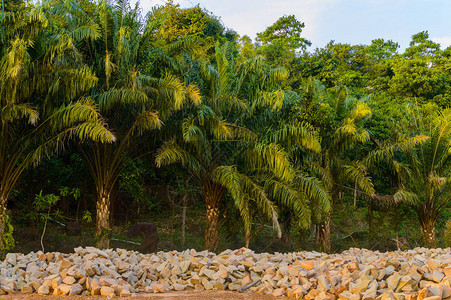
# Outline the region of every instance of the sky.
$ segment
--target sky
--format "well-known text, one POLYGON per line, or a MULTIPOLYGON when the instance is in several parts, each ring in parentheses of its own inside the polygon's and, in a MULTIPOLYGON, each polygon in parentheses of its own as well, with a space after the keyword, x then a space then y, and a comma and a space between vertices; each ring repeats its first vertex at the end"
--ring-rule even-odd
MULTIPOLYGON (((174 0, 183 7, 191 7, 198 4, 220 18, 226 27, 233 29, 240 35, 248 35, 255 41, 256 33, 261 32, 274 23, 281 16, 294 14, 298 20, 305 23, 303 36, 311 41, 312 45, 309 50, 313 50, 318 47, 323 47, 333 39, 337 43, 364 44, 370 44, 373 39, 379 38, 390 39, 399 43, 401 52, 408 46, 412 35, 421 31, 427 30, 432 40, 441 44, 443 49, 451 45, 451 0, 174 0)), ((141 0, 141 5, 145 13, 154 6, 164 4, 165 0, 141 0)))

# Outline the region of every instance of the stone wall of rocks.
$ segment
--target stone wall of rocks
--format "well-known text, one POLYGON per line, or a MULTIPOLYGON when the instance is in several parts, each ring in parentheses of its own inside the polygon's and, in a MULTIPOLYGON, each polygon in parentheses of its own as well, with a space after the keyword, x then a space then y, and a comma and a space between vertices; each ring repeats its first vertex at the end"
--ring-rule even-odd
POLYGON ((128 296, 138 293, 159 293, 194 289, 199 290, 232 290, 309 299, 451 299, 451 249, 433 249, 417 248, 413 250, 381 253, 362 249, 354 249, 331 255, 314 252, 278 253, 272 254, 264 253, 258 254, 249 249, 227 250, 217 255, 206 251, 198 252, 194 250, 163 252, 145 255, 140 253, 121 249, 103 251, 92 247, 74 249, 74 254, 63 254, 58 252, 21 254, 9 253, 0 265, 0 295, 20 293, 25 294, 37 293, 43 295, 81 295, 128 296))

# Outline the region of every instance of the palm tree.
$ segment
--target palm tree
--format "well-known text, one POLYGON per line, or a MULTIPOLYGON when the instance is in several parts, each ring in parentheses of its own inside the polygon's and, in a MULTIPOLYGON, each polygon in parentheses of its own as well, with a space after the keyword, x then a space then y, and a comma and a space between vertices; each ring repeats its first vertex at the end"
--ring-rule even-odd
POLYGON ((6 249, 5 240, 7 200, 12 189, 25 169, 33 164, 38 164, 43 157, 63 149, 68 138, 77 137, 82 141, 90 139, 100 143, 115 141, 115 137, 106 127, 93 100, 86 96, 80 97, 97 82, 97 77, 80 61, 71 39, 55 39, 52 28, 53 15, 45 13, 42 6, 18 4, 13 11, 2 12, 2 28, 6 28, 1 37, 0 82, 0 238, 0 250, 6 249))
MULTIPOLYGON (((307 163, 310 170, 323 182, 332 198, 331 209, 333 206, 333 202, 340 198, 342 191, 362 192, 370 196, 375 194, 374 188, 366 166, 354 158, 351 153, 356 150, 356 146, 364 144, 369 141, 370 134, 364 127, 365 121, 371 117, 371 110, 364 101, 355 99, 349 96, 345 87, 337 87, 329 91, 318 81, 310 81, 306 88, 306 95, 312 105, 317 107, 317 115, 306 119, 324 130, 320 133, 322 144, 322 152, 307 163)), ((330 235, 331 210, 323 212, 316 220, 315 231, 317 245, 322 251, 329 252, 331 248, 330 235)))
POLYGON ((409 204, 416 212, 421 226, 424 246, 429 247, 435 247, 436 243, 435 234, 435 225, 438 217, 448 205, 450 200, 449 167, 451 128, 451 110, 425 106, 421 108, 416 105, 404 107, 405 117, 399 124, 395 142, 388 141, 378 147, 366 160, 369 165, 374 166, 384 162, 389 164, 391 171, 396 175, 397 187, 392 197, 396 203, 403 202, 409 204))
MULTIPOLYGON (((97 199, 96 210, 96 227, 97 247, 107 248, 109 244, 111 194, 119 177, 127 162, 148 154, 151 150, 147 146, 157 139, 151 132, 162 127, 164 121, 172 112, 181 108, 187 100, 199 104, 200 96, 195 86, 187 86, 167 70, 160 78, 151 77, 141 71, 148 68, 150 55, 155 52, 149 32, 145 31, 138 7, 131 8, 128 1, 118 1, 115 6, 109 5, 107 1, 103 1, 88 14, 81 6, 67 11, 67 32, 73 32, 73 28, 84 27, 87 33, 91 32, 91 39, 87 42, 78 43, 77 48, 87 63, 92 64, 99 80, 91 91, 91 95, 117 137, 116 144, 104 144, 93 141, 82 146, 81 150, 95 182, 97 199)), ((184 49, 187 43, 179 42, 175 45, 168 46, 160 54, 169 65, 174 61, 166 53, 172 54, 184 49)))
POLYGON ((189 172, 199 189, 206 208, 205 248, 214 252, 219 246, 219 214, 220 204, 226 199, 225 195, 229 194, 234 204, 239 210, 245 225, 246 236, 250 235, 253 206, 266 215, 281 234, 278 222, 278 215, 274 199, 288 205, 307 218, 306 198, 301 196, 306 193, 317 195, 313 189, 309 190, 306 184, 299 191, 292 184, 298 174, 293 167, 288 154, 280 144, 284 140, 301 144, 314 151, 319 151, 320 146, 313 134, 301 126, 286 126, 266 135, 260 135, 249 129, 252 118, 256 116, 260 109, 267 108, 274 110, 283 104, 283 93, 277 83, 287 75, 283 69, 270 69, 261 57, 254 58, 238 66, 234 66, 233 49, 230 43, 215 47, 214 65, 206 63, 202 65, 200 75, 203 80, 198 84, 204 87, 204 95, 202 104, 186 112, 183 122, 177 124, 181 127, 181 135, 175 136, 167 140, 158 151, 156 161, 158 167, 174 163, 181 163, 189 172))

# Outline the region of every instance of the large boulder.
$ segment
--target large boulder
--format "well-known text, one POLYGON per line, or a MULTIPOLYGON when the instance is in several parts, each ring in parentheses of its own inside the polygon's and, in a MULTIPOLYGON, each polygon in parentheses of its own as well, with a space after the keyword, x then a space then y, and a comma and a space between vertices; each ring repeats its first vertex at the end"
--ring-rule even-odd
POLYGON ((151 253, 156 252, 158 241, 159 243, 159 238, 156 226, 154 223, 138 223, 131 226, 128 230, 126 234, 133 237, 142 237, 143 239, 141 245, 140 252, 145 253, 151 253))

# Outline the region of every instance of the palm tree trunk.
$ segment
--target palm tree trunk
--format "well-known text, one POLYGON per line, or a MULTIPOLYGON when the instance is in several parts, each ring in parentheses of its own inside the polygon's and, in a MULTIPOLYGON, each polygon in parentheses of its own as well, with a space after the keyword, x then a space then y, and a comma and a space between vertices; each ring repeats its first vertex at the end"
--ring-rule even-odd
POLYGON ((205 248, 210 251, 215 251, 218 249, 219 243, 219 207, 215 206, 207 206, 207 217, 206 215, 207 224, 205 236, 205 248))
POLYGON ((316 231, 316 241, 318 248, 319 246, 320 251, 326 252, 330 252, 331 247, 330 226, 331 219, 331 215, 330 211, 327 215, 326 220, 322 223, 317 226, 316 231))
POLYGON ((219 205, 224 193, 224 189, 220 186, 210 182, 209 182, 204 185, 203 193, 203 199, 204 199, 207 211, 206 212, 206 219, 205 244, 205 248, 210 251, 217 251, 219 244, 219 205))
POLYGON ((102 192, 98 197, 96 208, 96 233, 97 241, 96 245, 98 248, 105 249, 109 247, 109 235, 108 231, 110 228, 109 224, 110 216, 110 192, 102 192))
POLYGON ((4 236, 6 229, 6 214, 7 208, 6 197, 3 196, 1 192, 0 195, 0 252, 4 250, 6 245, 5 246, 4 236))
POLYGON ((246 232, 245 235, 245 247, 248 248, 249 248, 250 242, 250 241, 252 237, 250 233, 246 232))
POLYGON ((186 194, 183 198, 182 216, 182 220, 181 237, 181 245, 184 246, 185 242, 185 236, 186 218, 186 213, 187 207, 186 194))
POLYGON ((435 248, 436 246, 435 233, 435 221, 432 220, 428 218, 424 219, 420 221, 422 229, 423 243, 424 246, 430 248, 435 248))

